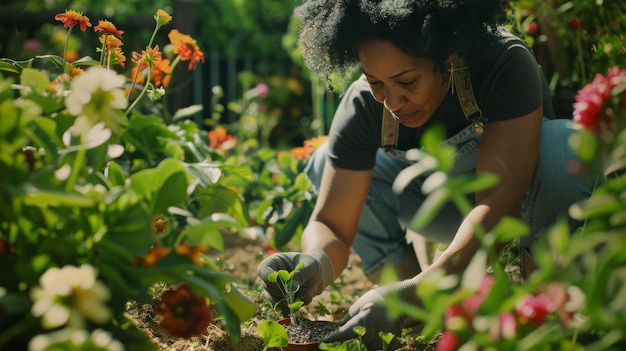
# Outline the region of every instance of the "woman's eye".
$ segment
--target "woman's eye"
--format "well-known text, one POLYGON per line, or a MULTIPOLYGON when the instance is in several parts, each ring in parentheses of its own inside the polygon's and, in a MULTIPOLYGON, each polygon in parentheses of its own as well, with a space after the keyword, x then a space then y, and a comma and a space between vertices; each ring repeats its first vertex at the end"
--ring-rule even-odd
POLYGON ((373 81, 375 82, 369 81, 368 80, 369 85, 373 87, 377 87, 383 84, 381 83, 383 82, 377 81, 373 81))
POLYGON ((412 80, 410 81, 404 82, 400 82, 398 83, 404 86, 408 86, 412 85, 415 81, 416 80, 412 80))

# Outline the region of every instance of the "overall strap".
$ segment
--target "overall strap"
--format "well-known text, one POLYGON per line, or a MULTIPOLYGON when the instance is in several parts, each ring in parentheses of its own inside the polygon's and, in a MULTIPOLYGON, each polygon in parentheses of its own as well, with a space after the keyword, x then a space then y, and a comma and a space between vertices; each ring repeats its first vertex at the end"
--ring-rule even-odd
MULTIPOLYGON (((449 70, 450 77, 449 80, 449 88, 452 94, 457 93, 458 98, 466 119, 472 122, 475 130, 479 133, 483 133, 485 120, 475 98, 472 86, 469 68, 461 57, 455 57, 449 70)), ((383 110, 381 134, 381 145, 389 156, 393 155, 393 150, 398 146, 399 123, 388 109, 383 106, 383 110)))

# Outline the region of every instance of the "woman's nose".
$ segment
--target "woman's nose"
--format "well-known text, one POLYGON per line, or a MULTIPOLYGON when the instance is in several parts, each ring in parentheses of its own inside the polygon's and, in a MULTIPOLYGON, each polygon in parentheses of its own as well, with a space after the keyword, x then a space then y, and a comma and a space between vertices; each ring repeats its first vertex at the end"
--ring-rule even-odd
POLYGON ((388 89, 385 93, 383 102, 386 107, 391 111, 396 111, 400 109, 405 103, 406 102, 406 98, 401 94, 393 91, 392 89, 388 89))

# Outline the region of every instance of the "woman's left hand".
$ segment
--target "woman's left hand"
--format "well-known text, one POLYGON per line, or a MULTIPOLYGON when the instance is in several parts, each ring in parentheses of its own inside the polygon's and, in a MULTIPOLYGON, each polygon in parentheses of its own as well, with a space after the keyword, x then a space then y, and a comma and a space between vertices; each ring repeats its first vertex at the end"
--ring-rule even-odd
POLYGON ((382 303, 392 295, 396 294, 400 301, 407 304, 415 305, 418 301, 416 290, 416 283, 411 280, 405 280, 400 282, 373 289, 369 291, 361 297, 352 305, 344 318, 339 322, 340 328, 326 337, 321 341, 329 343, 344 341, 357 338, 357 334, 352 330, 357 326, 364 327, 366 331, 362 338, 362 343, 366 346, 367 350, 377 350, 382 349, 382 341, 379 334, 382 332, 394 334, 396 336, 389 345, 388 349, 393 350, 400 347, 399 337, 405 324, 403 318, 390 318, 388 314, 388 308, 382 303))

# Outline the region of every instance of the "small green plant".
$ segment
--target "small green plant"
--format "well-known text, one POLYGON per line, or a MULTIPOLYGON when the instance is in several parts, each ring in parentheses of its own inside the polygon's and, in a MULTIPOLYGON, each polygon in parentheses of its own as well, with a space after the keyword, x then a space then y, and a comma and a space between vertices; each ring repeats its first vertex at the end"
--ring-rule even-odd
POLYGON ((264 345, 263 351, 267 350, 274 347, 284 347, 288 345, 288 335, 286 329, 280 324, 273 321, 267 320, 260 323, 257 328, 257 332, 261 337, 263 339, 264 345))
MULTIPOLYGON (((298 312, 305 302, 298 299, 296 294, 300 287, 298 283, 293 278, 294 274, 305 265, 302 262, 291 271, 283 270, 279 270, 268 275, 268 281, 274 283, 280 284, 280 287, 285 299, 284 300, 288 306, 290 319, 292 324, 297 324, 301 317, 298 312)), ((275 308, 279 308, 280 303, 284 301, 280 301, 276 303, 275 308)))
MULTIPOLYGON (((355 338, 344 341, 331 343, 321 343, 319 347, 320 350, 335 351, 367 351, 367 347, 363 344, 362 340, 362 336, 366 333, 366 328, 360 326, 356 326, 353 330, 357 336, 355 338)), ((387 351, 391 342, 395 336, 393 333, 380 332, 379 335, 382 342, 382 351, 387 351)))

